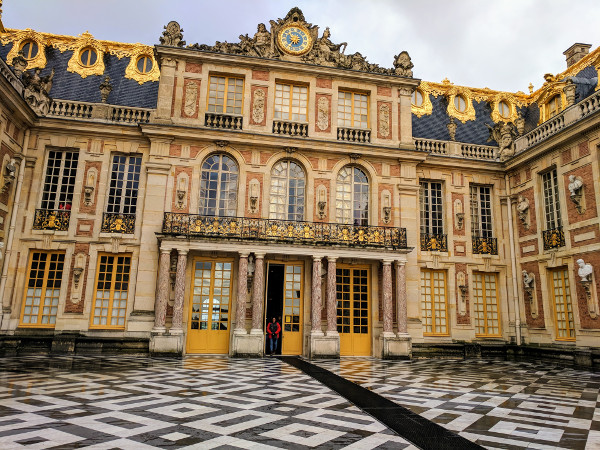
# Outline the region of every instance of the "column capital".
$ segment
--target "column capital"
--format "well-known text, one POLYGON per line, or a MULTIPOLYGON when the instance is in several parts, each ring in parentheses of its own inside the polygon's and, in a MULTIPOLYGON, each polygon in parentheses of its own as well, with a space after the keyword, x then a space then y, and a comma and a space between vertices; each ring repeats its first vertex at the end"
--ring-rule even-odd
POLYGON ((383 258, 382 263, 384 266, 389 265, 390 265, 395 261, 392 259, 384 259, 383 258))
POLYGON ((179 257, 180 256, 186 256, 188 253, 188 249, 177 249, 179 257))
POLYGON ((322 256, 317 256, 313 255, 313 257, 312 257, 314 262, 321 262, 322 260, 322 256))
POLYGON ((160 249, 160 253, 163 254, 167 253, 171 253, 172 249, 173 248, 167 248, 161 247, 160 249))
POLYGON ((242 258, 248 258, 248 257, 250 253, 251 252, 246 251, 242 251, 240 252, 239 253, 239 257, 242 258))
POLYGON ((396 260, 394 261, 397 267, 398 266, 402 266, 406 265, 407 261, 403 260, 396 260))
POLYGON ((254 252, 254 254, 255 258, 259 259, 263 259, 266 255, 266 252, 254 252))
POLYGON ((339 258, 336 256, 327 256, 328 263, 329 262, 337 262, 335 261, 339 258))

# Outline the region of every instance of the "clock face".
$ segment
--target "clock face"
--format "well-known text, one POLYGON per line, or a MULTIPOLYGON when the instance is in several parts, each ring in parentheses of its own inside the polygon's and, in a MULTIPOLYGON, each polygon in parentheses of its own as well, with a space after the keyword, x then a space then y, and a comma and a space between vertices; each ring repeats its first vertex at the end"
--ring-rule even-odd
POLYGON ((282 48, 290 54, 299 55, 305 53, 310 49, 312 41, 307 31, 302 27, 291 25, 284 28, 280 33, 279 38, 279 42, 282 48))

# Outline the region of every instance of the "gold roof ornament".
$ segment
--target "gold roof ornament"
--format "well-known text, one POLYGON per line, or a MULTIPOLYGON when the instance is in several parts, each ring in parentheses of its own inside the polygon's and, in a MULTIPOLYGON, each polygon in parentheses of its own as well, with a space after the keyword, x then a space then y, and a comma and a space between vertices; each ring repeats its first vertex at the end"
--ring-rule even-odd
POLYGON ((38 49, 36 55, 32 58, 27 60, 27 66, 25 70, 37 68, 45 68, 47 63, 45 55, 45 51, 46 41, 44 35, 31 29, 27 29, 23 30, 17 30, 13 35, 0 36, 0 41, 4 44, 12 43, 13 45, 6 58, 7 64, 12 65, 13 60, 17 55, 26 41, 30 41, 36 44, 38 49))

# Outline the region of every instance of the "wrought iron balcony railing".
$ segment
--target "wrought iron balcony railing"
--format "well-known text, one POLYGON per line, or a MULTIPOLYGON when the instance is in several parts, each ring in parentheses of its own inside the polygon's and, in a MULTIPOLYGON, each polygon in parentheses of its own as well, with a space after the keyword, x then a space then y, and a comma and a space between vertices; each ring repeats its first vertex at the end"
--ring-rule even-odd
POLYGON ((562 227, 557 227, 552 229, 546 230, 542 232, 543 242, 543 246, 544 250, 548 250, 565 246, 565 237, 564 232, 562 227))
POLYGON ((337 127, 337 140, 354 142, 365 143, 370 143, 371 135, 371 130, 367 129, 363 129, 347 128, 337 127))
POLYGON ((243 117, 224 114, 212 113, 205 113, 205 126, 215 128, 235 130, 242 130, 243 124, 243 117))
POLYGON ((447 234, 439 234, 421 233, 420 238, 420 247, 422 251, 437 251, 446 252, 448 251, 447 242, 447 234))
POLYGON ((354 247, 372 247, 402 249, 407 248, 406 228, 402 228, 375 226, 359 226, 342 224, 236 217, 222 217, 166 212, 164 217, 162 233, 177 236, 235 239, 277 242, 292 242, 304 244, 323 245, 342 245, 354 247))
POLYGON ((273 134, 287 135, 297 137, 308 137, 308 124, 304 123, 289 122, 277 120, 273 120, 273 134))
POLYGON ((486 237, 472 236, 472 250, 473 254, 483 254, 498 255, 497 238, 490 237, 486 237))
POLYGON ((126 234, 130 234, 134 233, 135 229, 135 221, 136 217, 135 213, 133 214, 109 213, 103 213, 103 218, 101 228, 101 232, 122 233, 126 234))
POLYGON ((67 231, 69 226, 71 211, 64 209, 55 210, 41 209, 36 209, 35 212, 33 224, 33 229, 40 230, 46 230, 67 231))

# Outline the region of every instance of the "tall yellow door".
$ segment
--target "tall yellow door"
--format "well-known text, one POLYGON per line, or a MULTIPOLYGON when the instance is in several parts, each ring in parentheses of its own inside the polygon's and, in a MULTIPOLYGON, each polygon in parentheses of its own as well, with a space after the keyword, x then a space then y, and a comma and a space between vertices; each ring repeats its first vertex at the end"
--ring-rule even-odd
POLYGON ((187 353, 228 354, 229 340, 231 291, 232 270, 233 262, 229 260, 216 260, 205 259, 194 261, 191 292, 190 313, 188 322, 187 353))
POLYGON ((354 267, 336 267, 337 315, 337 329, 340 336, 340 356, 371 356, 370 291, 370 269, 366 267, 354 267))
POLYGON ((287 355, 298 355, 302 354, 302 309, 303 287, 303 267, 302 263, 296 263, 292 264, 285 264, 284 294, 282 334, 282 354, 287 355))

